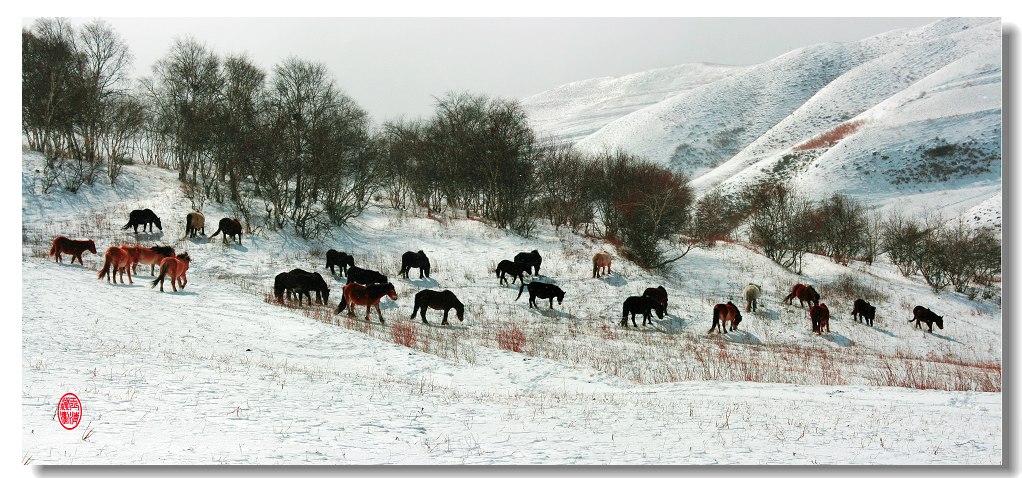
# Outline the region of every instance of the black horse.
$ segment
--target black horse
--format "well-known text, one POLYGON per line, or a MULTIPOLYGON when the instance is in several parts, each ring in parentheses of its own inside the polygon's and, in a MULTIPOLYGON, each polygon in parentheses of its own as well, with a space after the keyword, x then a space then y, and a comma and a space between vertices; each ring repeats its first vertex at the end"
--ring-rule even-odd
POLYGON ((943 316, 939 316, 929 309, 922 306, 916 306, 913 310, 914 318, 910 322, 915 322, 917 328, 921 328, 921 323, 926 323, 929 328, 929 332, 932 333, 934 323, 936 323, 940 329, 943 329, 943 316))
POLYGON ((227 218, 225 217, 220 220, 217 230, 209 236, 210 241, 211 239, 223 231, 223 243, 226 244, 228 240, 228 236, 236 237, 238 244, 242 244, 241 240, 242 236, 242 226, 239 220, 232 218, 227 218))
POLYGON ((402 263, 399 275, 403 275, 407 280, 410 269, 414 267, 420 269, 420 279, 424 278, 429 278, 430 270, 430 262, 425 253, 421 249, 417 252, 406 251, 402 256, 402 263))
POLYGON ((853 304, 853 309, 852 314, 854 319, 862 323, 864 318, 866 324, 872 327, 875 319, 876 307, 862 299, 856 299, 853 304))
POLYGON ((528 288, 530 294, 529 303, 531 309, 534 305, 537 309, 536 298, 545 299, 549 299, 551 310, 553 307, 553 299, 557 297, 558 305, 562 304, 565 292, 556 285, 533 281, 527 284, 523 283, 520 288, 519 295, 515 298, 516 302, 521 297, 524 290, 528 288))
POLYGON ((460 321, 464 321, 464 306, 458 299, 454 293, 448 290, 440 291, 427 290, 422 290, 415 294, 413 311, 411 315, 410 319, 414 319, 417 312, 420 313, 422 322, 428 324, 425 316, 427 308, 445 311, 441 325, 449 325, 448 320, 448 314, 451 308, 455 309, 457 317, 460 321))
POLYGON ((354 261, 353 256, 347 254, 333 249, 329 249, 326 254, 326 267, 330 269, 331 274, 335 274, 335 266, 339 267, 342 275, 346 273, 347 267, 354 266, 354 261))
POLYGON ((134 229, 134 233, 138 234, 138 228, 141 224, 145 233, 147 225, 151 233, 153 224, 162 232, 162 227, 160 218, 150 209, 146 209, 142 210, 134 210, 129 213, 129 222, 121 228, 126 231, 129 227, 134 229))
POLYGON ((350 265, 347 269, 345 275, 349 283, 357 283, 365 285, 376 284, 388 283, 387 277, 380 273, 375 271, 360 268, 353 265, 350 265))
POLYGON ((286 291, 289 300, 293 292, 298 298, 300 306, 302 302, 302 294, 308 299, 309 305, 313 304, 310 292, 316 292, 316 302, 322 304, 326 304, 328 300, 330 290, 325 281, 319 273, 305 271, 301 269, 295 269, 291 271, 280 273, 275 277, 274 290, 274 294, 278 302, 283 302, 283 296, 286 291))
POLYGON ((666 314, 668 302, 668 295, 666 289, 662 285, 655 288, 646 288, 642 295, 644 297, 650 297, 659 303, 663 314, 666 314))
POLYGON ((522 266, 525 271, 530 273, 530 275, 538 275, 542 259, 537 249, 530 252, 523 252, 518 254, 514 257, 514 261, 522 266))
POLYGON ((656 312, 658 318, 663 319, 664 311, 664 307, 657 299, 645 295, 641 296, 631 296, 626 299, 623 304, 623 315, 621 325, 627 327, 628 316, 631 314, 631 320, 634 327, 638 327, 635 321, 635 314, 642 314, 643 318, 643 326, 653 323, 651 317, 651 310, 656 312))
POLYGON ((512 276, 511 285, 517 279, 524 285, 524 275, 525 267, 518 263, 507 260, 502 260, 498 265, 496 271, 496 275, 500 280, 500 284, 507 284, 506 275, 508 274, 512 276))

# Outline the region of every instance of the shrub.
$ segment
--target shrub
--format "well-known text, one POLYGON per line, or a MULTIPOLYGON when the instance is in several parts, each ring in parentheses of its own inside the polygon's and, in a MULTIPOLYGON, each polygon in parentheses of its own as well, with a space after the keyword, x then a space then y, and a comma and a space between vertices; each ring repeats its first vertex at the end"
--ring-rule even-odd
POLYGON ((847 136, 852 134, 859 130, 864 123, 861 119, 840 124, 829 130, 793 148, 794 151, 801 151, 831 146, 847 136))
POLYGON ((401 323, 395 323, 391 328, 391 335, 393 342, 410 348, 414 348, 418 341, 418 332, 416 326, 413 324, 401 323))
POLYGON ((502 349, 517 352, 522 352, 527 341, 525 335, 518 327, 513 324, 507 324, 499 328, 496 335, 498 346, 502 349))

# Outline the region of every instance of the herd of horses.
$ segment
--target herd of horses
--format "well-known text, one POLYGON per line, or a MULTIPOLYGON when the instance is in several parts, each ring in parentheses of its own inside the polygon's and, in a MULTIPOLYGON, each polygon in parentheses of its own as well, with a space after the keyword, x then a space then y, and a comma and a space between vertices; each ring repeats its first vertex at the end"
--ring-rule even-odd
MULTIPOLYGON (((125 245, 107 247, 97 278, 116 283, 119 272, 122 285, 126 273, 130 284, 139 264, 151 266, 151 288, 158 284, 163 292, 165 279, 170 278, 173 291, 185 288, 190 260, 187 252, 176 254, 172 247, 125 245)), ((396 289, 384 274, 356 266, 352 255, 331 248, 326 254, 326 265, 332 276, 339 273, 347 279, 335 313, 346 310, 353 316, 356 306, 366 306, 365 319, 370 320, 371 309, 375 307, 380 322, 385 323, 380 306, 383 296, 397 301, 396 289)), ((543 259, 538 250, 518 253, 510 260, 500 260, 495 270, 500 285, 520 284, 517 300, 528 290, 528 308, 539 308, 536 299, 548 300, 550 309, 563 303, 566 292, 557 285, 537 280, 543 259), (524 282, 526 272, 531 276, 530 282, 524 282)), ((273 293, 278 303, 296 298, 301 307, 303 296, 311 306, 314 292, 316 304, 327 305, 331 288, 321 274, 296 268, 279 274, 274 278, 273 293)), ((668 294, 663 286, 646 289, 641 296, 630 296, 623 302, 621 325, 627 328, 629 317, 633 327, 638 327, 634 316, 642 315, 642 325, 653 324, 652 314, 661 319, 667 314, 668 294)), ((448 325, 449 310, 454 309, 460 322, 464 320, 464 305, 452 291, 424 289, 415 294, 411 320, 417 315, 426 324, 426 309, 443 311, 442 325, 448 325)), ((817 334, 830 333, 830 312, 826 304, 820 302, 820 295, 812 286, 800 283, 793 286, 783 302, 791 306, 796 298, 802 308, 808 303, 811 331, 817 334)), ((709 334, 736 331, 743 319, 741 311, 733 302, 714 304, 709 334)), ((98 254, 93 240, 74 240, 60 236, 53 240, 49 255, 62 263, 62 254, 71 254, 71 264, 76 260, 83 265, 82 254, 87 251, 98 254)), ((412 268, 419 269, 419 279, 430 278, 431 264, 424 250, 404 252, 399 275, 407 279, 412 268)), ((130 211, 128 223, 121 230, 142 228, 143 232, 154 227, 162 231, 162 221, 151 209, 130 211)), ((208 240, 222 233, 225 245, 230 237, 241 245, 242 227, 238 219, 224 217, 208 240)), ((943 330, 943 317, 922 306, 913 308, 913 321, 918 329, 925 323, 932 334, 934 324, 943 330)), ((877 308, 860 298, 853 302, 852 319, 873 327, 877 308)), ((185 220, 186 237, 205 236, 205 219, 202 212, 187 213, 185 220)), ((763 287, 750 282, 742 291, 746 312, 756 312, 763 287)), ((610 273, 612 258, 609 252, 601 251, 592 257, 593 279, 610 273)))

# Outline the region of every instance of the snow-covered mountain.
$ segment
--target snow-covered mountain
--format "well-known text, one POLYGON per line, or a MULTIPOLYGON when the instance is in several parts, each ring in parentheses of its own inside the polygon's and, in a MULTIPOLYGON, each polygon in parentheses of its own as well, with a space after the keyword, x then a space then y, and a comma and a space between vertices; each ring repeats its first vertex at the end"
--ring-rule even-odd
POLYGON ((998 19, 952 17, 915 29, 897 30, 854 42, 811 45, 749 67, 707 69, 704 65, 685 65, 612 79, 583 80, 523 99, 523 103, 541 134, 575 141, 583 150, 623 149, 690 174, 692 186, 701 193, 718 187, 733 191, 767 180, 786 179, 816 199, 836 192, 851 195, 883 208, 895 205, 902 210, 939 212, 948 217, 960 215, 978 225, 1000 226, 1001 130, 1001 25, 998 19), (795 148, 843 124, 855 125, 854 132, 828 146, 799 151, 795 148), (628 78, 654 78, 649 88, 628 78), (678 74, 678 83, 670 83, 670 75, 678 74), (680 85, 673 93, 664 85, 680 85), (622 103, 629 107, 597 107, 622 103), (629 88, 605 87, 625 83, 629 88))

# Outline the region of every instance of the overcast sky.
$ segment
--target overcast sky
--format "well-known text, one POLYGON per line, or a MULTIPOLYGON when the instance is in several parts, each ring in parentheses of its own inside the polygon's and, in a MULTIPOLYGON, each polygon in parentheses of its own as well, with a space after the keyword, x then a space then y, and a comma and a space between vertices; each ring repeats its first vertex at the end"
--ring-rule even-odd
MULTIPOLYGON (((105 18, 127 42, 135 57, 135 76, 150 75, 152 63, 166 53, 174 38, 191 35, 221 54, 244 52, 266 70, 290 55, 324 63, 336 78, 338 86, 365 108, 377 122, 402 116, 427 116, 432 110, 433 97, 449 91, 467 91, 505 97, 522 98, 568 82, 600 76, 615 76, 684 63, 701 62, 741 65, 760 63, 794 49, 815 43, 853 41, 894 29, 919 26, 936 20, 931 18, 730 18, 412 18, 275 18, 203 19, 105 18)), ((74 23, 84 23, 89 18, 73 18, 74 23)))

